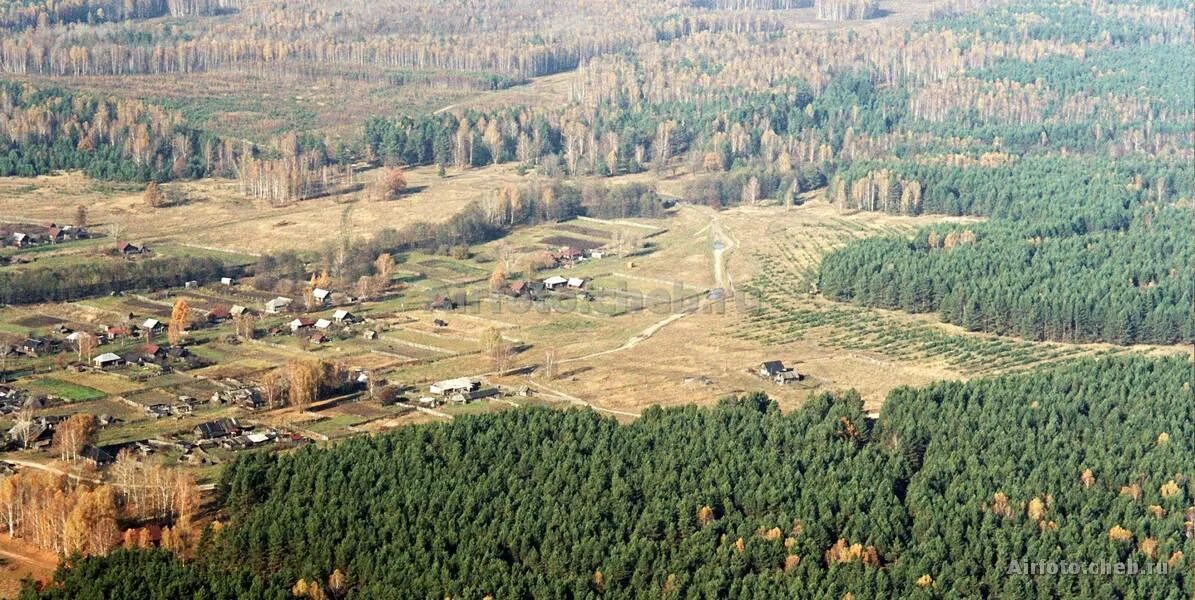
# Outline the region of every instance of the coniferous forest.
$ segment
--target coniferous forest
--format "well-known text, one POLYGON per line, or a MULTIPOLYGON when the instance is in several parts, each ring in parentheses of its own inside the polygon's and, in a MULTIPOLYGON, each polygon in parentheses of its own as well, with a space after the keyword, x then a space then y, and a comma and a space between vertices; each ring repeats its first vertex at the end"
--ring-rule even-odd
POLYGON ((24 598, 288 598, 294 590, 354 598, 563 598, 634 597, 833 598, 922 597, 1187 598, 1193 582, 1190 457, 1195 454, 1189 361, 1117 358, 1079 362, 1018 375, 894 390, 877 421, 867 420, 857 395, 822 395, 786 415, 761 393, 726 399, 713 408, 652 409, 627 426, 589 411, 518 410, 348 441, 329 449, 307 448, 289 455, 252 454, 225 470, 219 489, 231 520, 216 533, 209 529, 190 563, 155 550, 117 551, 106 557, 77 560, 58 574, 60 587, 25 591, 24 598), (1167 573, 1132 577, 1024 576, 1009 573, 1011 561, 1130 561, 1166 565, 1167 573))

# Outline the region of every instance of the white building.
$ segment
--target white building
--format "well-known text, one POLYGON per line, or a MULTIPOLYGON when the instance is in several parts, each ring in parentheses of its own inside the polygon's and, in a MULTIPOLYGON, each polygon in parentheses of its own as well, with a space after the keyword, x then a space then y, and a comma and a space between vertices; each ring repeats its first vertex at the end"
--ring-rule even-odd
POLYGON ((469 392, 480 388, 481 382, 475 378, 463 377, 441 381, 433 384, 429 388, 430 393, 440 395, 449 395, 457 393, 469 392))
POLYGON ((113 353, 105 353, 98 356, 93 359, 93 363, 96 368, 102 369, 119 365, 122 361, 121 357, 113 353))

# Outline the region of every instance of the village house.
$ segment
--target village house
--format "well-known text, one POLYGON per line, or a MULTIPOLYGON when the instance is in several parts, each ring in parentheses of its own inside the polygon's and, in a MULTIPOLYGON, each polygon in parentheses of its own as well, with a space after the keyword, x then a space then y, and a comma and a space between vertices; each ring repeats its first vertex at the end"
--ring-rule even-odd
POLYGON ((115 461, 115 457, 103 449, 92 445, 89 445, 84 447, 80 453, 80 457, 93 467, 98 467, 113 463, 115 461))
POLYGON ((124 362, 121 357, 114 353, 108 352, 95 357, 92 362, 94 366, 98 369, 104 370, 120 366, 124 362))
POLYGON ((544 289, 544 285, 540 282, 527 280, 518 280, 508 285, 509 294, 514 297, 528 297, 533 299, 544 289))
POLYGON ((234 419, 230 418, 226 418, 217 420, 201 423, 194 428, 193 432, 196 437, 201 440, 211 440, 240 434, 242 429, 238 422, 234 419))
POLYGON ((331 292, 328 290, 320 288, 315 288, 312 292, 312 296, 319 304, 323 305, 327 303, 331 296, 331 292))
POLYGON ((293 302, 293 299, 279 296, 265 303, 265 312, 269 314, 277 314, 289 308, 293 302))
POLYGON ((292 332, 297 332, 303 329, 310 329, 315 323, 312 319, 305 317, 299 317, 288 323, 288 326, 292 332))
POLYGON ((338 323, 347 325, 358 322, 358 318, 354 315, 346 310, 340 309, 342 310, 337 310, 333 313, 332 320, 338 323))
POLYGON ((45 338, 27 338, 17 346, 17 351, 20 353, 30 357, 38 357, 53 353, 55 349, 55 345, 53 341, 45 338))
POLYGON ((265 301, 265 312, 271 314, 276 314, 287 310, 295 301, 285 296, 278 296, 273 300, 265 301))
POLYGON ((784 385, 796 382, 801 380, 802 376, 793 369, 785 366, 782 361, 775 360, 762 362, 757 370, 757 375, 762 378, 771 380, 779 385, 784 385))
POLYGON ((9 443, 23 443, 25 448, 44 449, 50 446, 53 436, 53 432, 58 420, 45 417, 41 417, 26 421, 19 421, 7 432, 9 443))
POLYGON ((146 344, 142 350, 142 355, 146 360, 155 361, 163 359, 167 356, 167 350, 156 344, 146 344))
POLYGON ((757 371, 758 376, 762 378, 769 379, 773 378, 776 375, 787 370, 782 361, 776 360, 771 361, 766 361, 760 364, 757 371))
POLYGON ((10 241, 10 245, 17 248, 24 248, 30 246, 34 241, 31 235, 21 232, 16 232, 11 235, 10 241))
POLYGON ((314 326, 317 329, 322 330, 326 330, 330 328, 333 322, 324 318, 320 318, 315 321, 314 326))
POLYGON ((163 327, 159 320, 152 318, 148 318, 139 325, 139 330, 143 332, 149 332, 151 335, 154 334, 160 333, 163 327))
POLYGON ((550 290, 554 290, 567 284, 569 280, 559 275, 555 275, 546 279, 542 282, 545 289, 550 290))
POLYGON ((128 242, 122 241, 117 243, 116 247, 118 252, 126 256, 141 254, 145 252, 147 248, 128 242))
POLYGON ((576 248, 569 246, 563 246, 554 256, 560 263, 573 263, 584 260, 585 256, 584 252, 576 248))
POLYGON ((567 280, 567 287, 575 289, 581 289, 585 286, 586 280, 582 278, 578 277, 572 277, 567 280))

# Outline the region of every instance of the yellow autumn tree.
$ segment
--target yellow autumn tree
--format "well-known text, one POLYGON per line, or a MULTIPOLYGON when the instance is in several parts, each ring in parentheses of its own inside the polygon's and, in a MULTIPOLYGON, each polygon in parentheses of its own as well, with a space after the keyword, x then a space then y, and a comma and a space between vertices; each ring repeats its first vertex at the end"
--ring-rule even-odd
POLYGON ((189 322, 190 311, 189 306, 185 298, 179 298, 175 303, 173 307, 167 333, 169 344, 176 345, 180 344, 189 322))

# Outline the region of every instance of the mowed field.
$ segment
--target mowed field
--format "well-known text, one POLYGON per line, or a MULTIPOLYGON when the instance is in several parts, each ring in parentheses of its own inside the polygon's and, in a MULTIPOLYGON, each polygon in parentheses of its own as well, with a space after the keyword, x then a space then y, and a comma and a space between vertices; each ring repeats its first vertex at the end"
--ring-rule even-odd
MULTIPOLYGON (((142 199, 143 186, 97 182, 75 173, 26 178, 0 178, 0 213, 5 221, 71 223, 78 205, 86 206, 90 226, 115 238, 146 243, 174 242, 196 250, 215 249, 254 255, 277 251, 314 249, 338 237, 342 215, 347 208, 353 235, 369 235, 385 228, 397 229, 413 223, 445 221, 473 201, 488 199, 503 183, 520 181, 513 165, 500 165, 460 172, 450 169, 445 177, 438 176, 436 167, 418 167, 406 173, 412 192, 395 201, 380 202, 365 200, 361 191, 307 200, 284 207, 274 207, 263 201, 252 200, 239 193, 236 181, 216 179, 164 184, 165 194, 179 198, 177 203, 156 209, 146 206, 142 199)), ((362 184, 372 182, 376 173, 368 170, 357 175, 362 184)))

